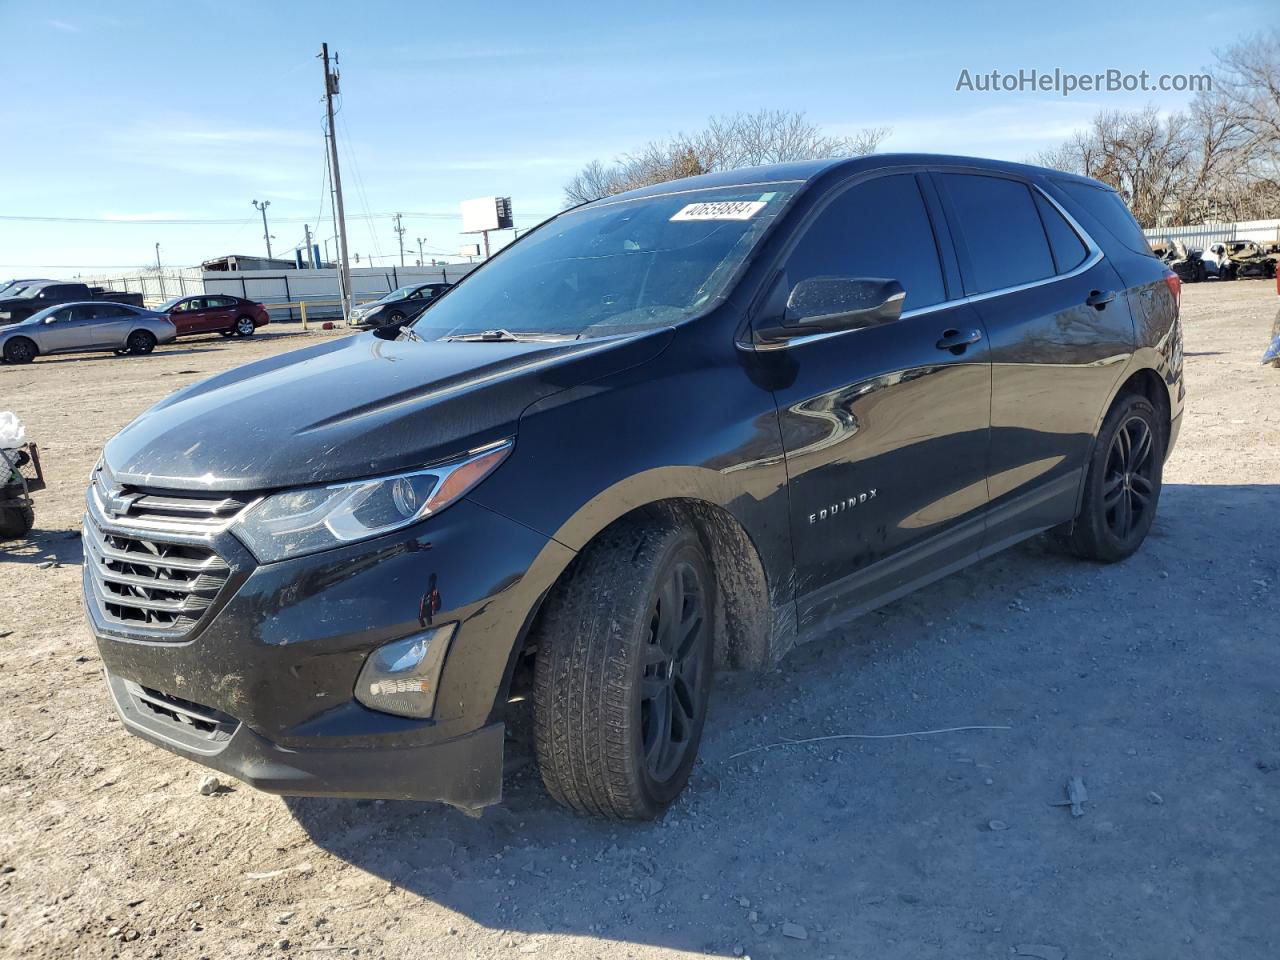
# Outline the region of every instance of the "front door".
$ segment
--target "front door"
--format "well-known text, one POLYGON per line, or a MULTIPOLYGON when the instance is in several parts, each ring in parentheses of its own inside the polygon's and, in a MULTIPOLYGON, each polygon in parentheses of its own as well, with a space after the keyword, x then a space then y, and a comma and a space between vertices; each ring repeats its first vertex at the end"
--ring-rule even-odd
POLYGON ((896 278, 906 290, 902 319, 883 325, 801 339, 777 352, 795 379, 775 391, 787 464, 801 631, 832 613, 869 606, 967 559, 982 544, 991 372, 981 317, 948 286, 958 282, 947 238, 938 213, 925 204, 926 184, 914 173, 897 173, 860 181, 836 194, 810 223, 787 258, 781 284, 789 291, 799 281, 814 276, 896 278))
POLYGON ((40 333, 41 349, 43 353, 90 348, 98 346, 100 342, 93 315, 93 304, 80 304, 63 308, 52 315, 53 323, 46 323, 40 333))

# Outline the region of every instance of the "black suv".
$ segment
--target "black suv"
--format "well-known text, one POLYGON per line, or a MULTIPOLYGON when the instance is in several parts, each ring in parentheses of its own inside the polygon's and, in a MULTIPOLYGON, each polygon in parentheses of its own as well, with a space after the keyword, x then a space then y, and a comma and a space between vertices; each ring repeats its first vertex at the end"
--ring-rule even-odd
POLYGON ((520 239, 467 277, 412 325, 335 340, 241 367, 176 392, 110 440, 87 495, 85 604, 116 704, 131 732, 265 790, 288 794, 437 799, 471 810, 499 801, 510 703, 530 698, 536 755, 550 794, 576 810, 622 819, 658 816, 683 788, 696 755, 715 669, 771 665, 797 643, 1043 530, 1081 557, 1106 563, 1130 556, 1150 530, 1184 403, 1178 281, 1151 252, 1119 196, 1098 182, 1023 165, 926 155, 884 155, 730 171, 649 187, 566 211, 520 239))

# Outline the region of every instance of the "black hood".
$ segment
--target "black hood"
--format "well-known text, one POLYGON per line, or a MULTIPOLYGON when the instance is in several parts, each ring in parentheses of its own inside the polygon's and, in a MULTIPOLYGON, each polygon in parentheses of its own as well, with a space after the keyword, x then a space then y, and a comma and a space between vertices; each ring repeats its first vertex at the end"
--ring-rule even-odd
POLYGON ((636 365, 656 355, 670 340, 669 329, 632 337, 555 343, 395 341, 369 334, 347 337, 250 364, 178 391, 137 418, 106 445, 105 460, 117 481, 137 486, 193 490, 261 490, 370 476, 429 463, 514 434, 521 412, 533 402, 564 389, 636 365))

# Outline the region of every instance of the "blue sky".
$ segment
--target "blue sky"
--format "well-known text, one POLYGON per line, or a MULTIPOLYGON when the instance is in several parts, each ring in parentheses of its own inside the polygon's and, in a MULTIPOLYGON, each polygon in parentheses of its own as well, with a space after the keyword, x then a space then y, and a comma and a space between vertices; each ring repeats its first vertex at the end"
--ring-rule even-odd
MULTIPOLYGON (((1100 109, 1185 105, 1187 94, 1030 94, 955 92, 959 71, 1039 69, 1198 72, 1246 25, 1275 14, 1268 2, 1232 7, 1230 17, 1191 19, 1146 4, 916 3, 749 3, 544 4, 238 3, 233 0, 94 3, 0 0, 1 89, 0 215, 113 219, 249 219, 257 217, 250 200, 269 200, 277 255, 301 242, 304 219, 315 227, 323 192, 321 40, 340 52, 343 96, 338 131, 352 249, 382 265, 398 259, 392 220, 366 215, 410 211, 404 222, 409 249, 455 254, 460 243, 457 203, 472 196, 511 195, 518 225, 530 225, 561 207, 563 182, 591 158, 608 160, 649 140, 700 125, 709 115, 766 108, 802 110, 832 134, 875 125, 894 129, 883 149, 952 152, 1019 160, 1064 138, 1100 109)), ((50 223, 0 220, 0 278, 101 272, 153 262, 156 241, 166 264, 188 265, 219 254, 263 252, 261 224, 50 223)))

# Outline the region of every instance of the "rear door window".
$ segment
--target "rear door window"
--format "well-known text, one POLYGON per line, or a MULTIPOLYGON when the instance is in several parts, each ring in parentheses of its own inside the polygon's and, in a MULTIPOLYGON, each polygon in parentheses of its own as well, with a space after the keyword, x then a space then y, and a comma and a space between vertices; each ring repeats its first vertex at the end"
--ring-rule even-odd
POLYGON ((1142 230, 1120 196, 1113 190, 1103 187, 1096 187, 1078 181, 1054 180, 1056 184, 1073 200, 1081 206, 1124 246, 1137 253, 1154 256, 1142 230))
POLYGON ((962 268, 965 273, 966 292, 971 294, 995 291, 1053 277, 1055 268, 1046 234, 1028 186, 1020 181, 976 174, 940 174, 937 178, 947 199, 962 252, 962 268))
POLYGON ((1080 265, 1087 255, 1087 247, 1076 232, 1058 210, 1044 196, 1037 192, 1034 196, 1051 249, 1058 273, 1066 273, 1080 265))
POLYGON ((836 197, 807 229, 787 262, 787 281, 792 287, 802 280, 820 276, 858 278, 898 279, 907 293, 902 307, 907 311, 942 302, 946 297, 941 267, 933 229, 918 185, 913 174, 894 174, 859 183, 836 197))

